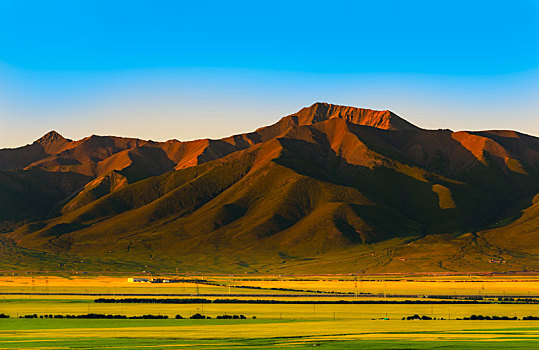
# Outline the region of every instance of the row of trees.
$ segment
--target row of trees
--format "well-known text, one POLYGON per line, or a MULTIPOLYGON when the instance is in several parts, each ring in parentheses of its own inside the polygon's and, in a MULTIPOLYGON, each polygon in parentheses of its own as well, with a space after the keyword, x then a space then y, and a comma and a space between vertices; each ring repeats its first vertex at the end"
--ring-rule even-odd
MULTIPOLYGON (((247 318, 243 315, 220 315, 216 316, 216 319, 245 319, 247 318)), ((211 317, 209 316, 203 315, 199 313, 197 313, 189 317, 191 319, 211 319, 211 317)), ((184 318, 180 315, 176 315, 175 318, 178 319, 182 319, 184 318)), ((256 319, 256 316, 253 316, 253 319, 256 319)))
MULTIPOLYGON (((63 315, 59 314, 55 315, 50 314, 44 315, 31 314, 20 316, 18 317, 28 319, 37 318, 64 319, 62 318, 73 319, 168 319, 168 316, 164 315, 153 315, 151 314, 139 316, 133 316, 89 313, 91 314, 77 315, 63 315)), ((504 316, 494 316, 472 315, 470 317, 458 318, 455 320, 520 320, 516 316, 512 317, 504 316)), ((416 314, 411 316, 403 317, 402 320, 436 320, 436 319, 426 315, 420 316, 416 314)), ((215 319, 246 319, 245 315, 218 315, 215 319)), ((211 317, 197 313, 190 316, 189 319, 211 319, 211 317)), ((539 316, 526 316, 521 319, 524 320, 539 320, 539 316)), ((4 314, 0 314, 0 318, 8 318, 11 316, 4 314)), ((177 314, 174 319, 185 319, 181 315, 177 314)), ((256 315, 251 318, 256 319, 256 315)), ((444 320, 444 318, 440 318, 440 320, 444 320)))
POLYGON ((154 315, 150 314, 146 315, 138 316, 114 315, 110 314, 103 314, 89 313, 91 314, 73 315, 69 315, 55 314, 57 315, 49 314, 43 315, 31 314, 27 315, 19 316, 19 318, 39 318, 44 319, 42 318, 59 319, 67 318, 70 319, 168 319, 168 316, 164 315, 154 315))
POLYGON ((104 298, 94 299, 94 303, 142 303, 165 304, 191 304, 212 303, 212 300, 208 299, 198 298, 180 298, 182 299, 174 298, 169 299, 165 298, 126 298, 122 299, 104 298))
POLYGON ((474 300, 284 300, 262 299, 215 299, 215 300, 200 298, 125 298, 121 299, 107 298, 94 299, 94 303, 142 303, 165 304, 196 304, 213 303, 234 304, 238 303, 245 304, 476 304, 481 302, 474 300))
MULTIPOLYGON (((169 317, 165 315, 151 315, 151 314, 139 316, 114 315, 110 314, 105 314, 89 313, 91 314, 75 315, 59 315, 61 314, 54 315, 50 314, 44 315, 31 314, 19 316, 19 318, 34 319, 34 318, 57 319, 61 319, 65 318, 72 319, 168 319, 169 317)), ((245 315, 218 315, 215 319, 246 319, 245 315)), ((189 317, 191 319, 211 319, 211 317, 197 313, 189 317)), ((8 318, 11 316, 3 314, 0 314, 0 318, 8 318)), ((178 314, 175 317, 175 319, 184 319, 184 317, 178 314)), ((253 316, 253 319, 256 319, 256 316, 253 316)))
MULTIPOLYGON (((516 316, 512 317, 504 316, 493 316, 473 315, 469 316, 471 317, 458 318, 455 320, 520 320, 516 316)), ((421 316, 417 314, 411 316, 404 317, 401 319, 406 320, 435 320, 437 319, 425 315, 421 316)), ((539 317, 535 316, 526 316, 521 319, 524 320, 539 320, 539 317)), ((440 320, 444 320, 444 318, 440 318, 440 320)))
MULTIPOLYGON (((269 287, 251 286, 239 285, 235 285, 232 287, 236 288, 251 289, 263 290, 284 291, 302 292, 305 293, 328 294, 356 294, 353 292, 347 292, 329 291, 315 290, 295 289, 291 288, 269 287)), ((361 292, 357 294, 366 294, 370 295, 370 293, 363 293, 361 292)))
POLYGON ((539 299, 527 298, 519 298, 503 297, 505 298, 499 297, 497 300, 503 303, 505 302, 516 303, 535 304, 539 303, 539 299))
POLYGON ((404 317, 401 319, 406 320, 431 320, 434 318, 425 315, 421 316, 418 315, 418 314, 414 314, 416 315, 404 317))
POLYGON ((461 319, 466 320, 517 320, 519 319, 515 316, 513 317, 503 316, 490 316, 476 315, 472 315, 469 317, 465 317, 461 319))

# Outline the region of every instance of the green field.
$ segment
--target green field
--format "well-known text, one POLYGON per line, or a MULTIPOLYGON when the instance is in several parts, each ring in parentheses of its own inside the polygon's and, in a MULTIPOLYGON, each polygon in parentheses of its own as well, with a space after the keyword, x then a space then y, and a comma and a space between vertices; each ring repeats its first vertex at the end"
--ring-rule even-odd
POLYGON ((129 349, 136 348, 161 348, 165 349, 186 348, 194 346, 205 349, 234 348, 311 348, 316 345, 326 349, 360 348, 375 349, 397 348, 404 349, 425 349, 451 347, 465 348, 530 349, 539 346, 539 326, 535 322, 441 321, 400 321, 300 320, 75 320, 10 319, 1 321, 0 349, 27 348, 44 349, 95 348, 129 349))

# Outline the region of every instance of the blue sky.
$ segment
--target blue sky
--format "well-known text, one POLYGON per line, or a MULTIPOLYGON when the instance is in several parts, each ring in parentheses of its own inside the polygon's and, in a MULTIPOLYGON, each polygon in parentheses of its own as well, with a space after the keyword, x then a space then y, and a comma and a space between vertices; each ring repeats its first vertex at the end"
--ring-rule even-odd
POLYGON ((269 2, 95 1, 4 1, 0 2, 0 147, 12 147, 28 143, 53 128, 70 138, 79 138, 92 134, 110 134, 159 140, 219 137, 255 129, 316 101, 321 101, 379 109, 389 109, 416 124, 427 128, 476 129, 510 128, 539 136, 539 1, 391 1, 315 2, 273 1, 269 2))

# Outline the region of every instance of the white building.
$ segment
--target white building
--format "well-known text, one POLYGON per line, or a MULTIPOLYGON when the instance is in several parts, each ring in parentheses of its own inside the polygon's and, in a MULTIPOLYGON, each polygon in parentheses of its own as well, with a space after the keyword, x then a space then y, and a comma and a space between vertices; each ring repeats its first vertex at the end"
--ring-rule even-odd
POLYGON ((129 283, 140 282, 150 282, 148 278, 138 278, 131 277, 127 279, 129 283))

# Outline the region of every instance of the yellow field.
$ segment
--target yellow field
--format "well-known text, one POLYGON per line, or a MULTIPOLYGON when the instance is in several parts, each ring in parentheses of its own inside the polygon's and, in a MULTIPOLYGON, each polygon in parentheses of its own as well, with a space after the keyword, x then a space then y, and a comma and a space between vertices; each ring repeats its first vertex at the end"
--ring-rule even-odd
MULTIPOLYGON (((138 315, 145 313, 160 314, 171 316, 178 314, 186 316, 202 311, 209 316, 239 313, 260 318, 313 319, 368 319, 386 317, 397 319, 416 313, 433 317, 454 318, 468 316, 472 314, 518 316, 539 315, 539 304, 357 304, 353 305, 347 304, 314 305, 306 304, 100 304, 92 302, 99 296, 29 295, 0 295, 0 312, 14 316, 26 314, 73 314, 96 313, 138 315)), ((288 291, 273 291, 265 289, 228 288, 226 285, 246 285, 264 288, 289 288, 301 290, 320 290, 340 292, 354 291, 356 282, 347 275, 348 280, 343 281, 343 277, 306 277, 302 280, 294 279, 268 280, 276 277, 261 276, 256 280, 245 280, 245 278, 216 276, 203 278, 225 285, 220 287, 198 283, 129 283, 126 277, 84 277, 76 276, 68 278, 55 276, 1 276, 0 281, 0 292, 97 293, 108 293, 112 294, 131 293, 152 295, 161 293, 182 294, 230 293, 269 294, 273 293, 275 297, 246 297, 241 299, 314 300, 342 300, 342 297, 329 297, 321 298, 304 296, 300 298, 279 297, 279 294, 295 294, 288 291)), ((503 292, 507 295, 535 293, 539 290, 539 279, 535 277, 521 277, 509 279, 487 279, 483 276, 467 277, 451 277, 434 281, 432 277, 420 277, 415 280, 405 280, 393 281, 382 280, 357 282, 358 289, 363 292, 377 293, 381 290, 390 293, 477 294, 477 287, 485 286, 484 290, 480 288, 481 295, 487 295, 489 291, 503 292), (475 278, 481 282, 472 282, 475 278)), ((370 298, 370 300, 382 300, 385 298, 370 298)), ((206 297, 210 299, 227 297, 206 297)))
MULTIPOLYGON (((272 296, 250 296, 233 298, 315 301, 326 300, 341 300, 345 297, 314 297, 300 291, 301 297, 286 297, 281 294, 295 294, 290 291, 269 290, 263 288, 281 288, 343 292, 356 292, 356 284, 353 276, 313 276, 291 277, 263 276, 210 276, 200 277, 222 285, 215 286, 199 283, 129 283, 126 277, 0 276, 0 293, 35 293, 46 292, 54 295, 0 295, 0 313, 8 314, 12 318, 0 321, 0 349, 23 348, 61 349, 74 347, 140 348, 248 348, 310 347, 317 344, 333 349, 362 347, 376 349, 393 348, 432 348, 441 345, 473 348, 478 346, 508 348, 503 341, 511 340, 512 348, 532 348, 539 344, 539 321, 464 321, 455 319, 476 315, 521 317, 530 315, 539 316, 539 304, 281 304, 157 304, 93 303, 98 296, 61 295, 53 293, 111 293, 111 298, 120 293, 152 294, 228 294, 272 294, 272 296), (18 319, 17 316, 29 314, 49 314, 78 315, 87 313, 116 314, 131 316, 147 314, 188 317, 196 313, 212 316, 213 320, 114 320, 18 319), (426 315, 438 319, 430 321, 401 321, 402 318, 413 314, 426 315), (244 314, 248 320, 215 320, 216 315, 244 314), (256 286, 263 289, 233 288, 234 285, 256 286)), ((490 278, 483 276, 437 277, 417 277, 395 280, 371 276, 357 282, 358 292, 398 294, 494 294, 517 295, 538 294, 539 278, 532 276, 505 278, 490 278)), ((369 298, 367 300, 402 300, 404 299, 369 298)), ((206 299, 227 298, 224 296, 206 297, 206 299)))
MULTIPOLYGON (((129 283, 127 277, 110 277, 106 276, 90 277, 84 277, 76 276, 70 277, 48 276, 0 276, 0 293, 14 293, 18 292, 31 293, 94 293, 117 294, 229 294, 251 294, 255 293, 272 294, 281 294, 284 292, 271 290, 257 291, 252 289, 238 288, 234 288, 235 282, 221 278, 211 278, 211 282, 216 282, 223 285, 218 286, 201 283, 193 283, 189 282, 177 283, 129 283)), ((300 292, 285 292, 288 294, 297 294, 300 292)))
MULTIPOLYGON (((422 340, 453 339, 463 340, 476 339, 488 339, 497 335, 491 321, 449 321, 445 322, 381 321, 307 321, 262 323, 263 327, 258 323, 235 324, 229 325, 221 323, 217 324, 207 321, 205 325, 201 322, 195 325, 189 323, 182 325, 180 320, 162 321, 164 326, 152 327, 113 327, 104 329, 88 328, 62 329, 20 330, 13 332, 9 335, 22 338, 30 336, 48 337, 52 338, 57 336, 74 338, 85 337, 133 337, 135 331, 138 337, 147 337, 164 338, 178 336, 180 333, 182 338, 191 339, 217 338, 226 339, 232 335, 236 338, 266 338, 279 337, 285 334, 289 337, 325 337, 330 336, 334 339, 362 339, 366 338, 377 339, 399 339, 422 340), (443 336, 432 334, 437 332, 446 332, 443 336)), ((538 338, 539 334, 536 322, 520 322, 518 327, 531 328, 527 331, 530 337, 538 338)), ((502 328, 515 326, 510 321, 502 322, 493 325, 502 328)))
POLYGON ((376 279, 376 277, 357 278, 357 280, 350 278, 344 281, 337 279, 299 280, 263 280, 253 281, 238 279, 232 281, 232 285, 255 286, 266 288, 284 288, 341 292, 350 293, 359 292, 377 294, 440 294, 495 295, 526 295, 530 293, 539 294, 539 277, 527 277, 504 279, 478 276, 474 278, 436 278, 428 277, 398 280, 376 279))
POLYGON ((96 293, 119 294, 123 293, 150 294, 206 294, 210 293, 227 294, 251 294, 255 293, 272 294, 295 294, 301 292, 272 290, 269 288, 282 288, 309 291, 342 292, 346 293, 399 294, 445 294, 450 295, 459 294, 488 296, 489 295, 520 295, 539 294, 539 276, 521 276, 508 278, 477 276, 453 277, 399 277, 399 280, 369 276, 362 277, 355 280, 350 276, 329 277, 323 276, 305 276, 300 278, 274 277, 263 276, 245 278, 216 276, 197 276, 222 285, 216 286, 199 283, 163 283, 159 284, 141 283, 129 283, 126 277, 86 277, 74 276, 69 278, 54 276, 0 276, 0 292, 38 292, 61 293, 96 293), (249 286, 264 288, 262 289, 233 288, 236 286, 249 286))
POLYGON ((531 315, 539 315, 539 304, 434 304, 296 304, 121 304, 111 304, 93 303, 93 299, 29 299, 25 298, 0 298, 0 313, 8 314, 14 317, 27 314, 80 314, 95 313, 128 315, 157 314, 173 317, 177 314, 188 317, 197 312, 213 317, 224 314, 243 314, 248 317, 254 316, 265 319, 348 319, 367 320, 386 317, 399 320, 403 317, 415 314, 426 315, 433 317, 451 319, 460 318, 474 314, 520 317, 531 315))
MULTIPOLYGON (((174 293, 183 293, 187 294, 204 293, 228 293, 228 288, 203 284, 187 283, 175 283, 171 284, 167 283, 156 284, 146 283, 129 283, 126 277, 81 277, 75 276, 70 278, 54 276, 38 276, 34 277, 24 276, 0 276, 0 292, 37 292, 60 293, 106 293, 110 294, 129 293, 163 294, 174 293)), ((250 290, 239 289, 234 292, 244 293, 250 290)))

